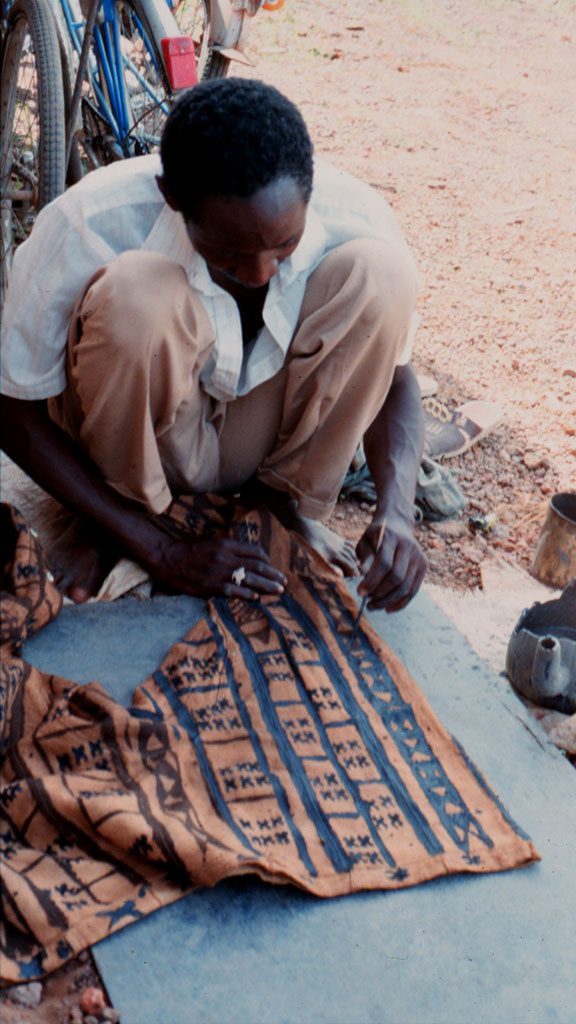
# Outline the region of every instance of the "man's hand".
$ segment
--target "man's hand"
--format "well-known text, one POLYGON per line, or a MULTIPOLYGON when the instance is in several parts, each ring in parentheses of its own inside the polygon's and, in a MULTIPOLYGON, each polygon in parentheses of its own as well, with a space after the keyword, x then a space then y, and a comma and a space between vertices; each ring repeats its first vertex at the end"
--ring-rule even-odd
POLYGON ((137 545, 139 533, 144 531, 144 537, 137 550, 131 551, 118 545, 116 539, 88 520, 74 519, 68 528, 50 548, 49 559, 57 584, 63 593, 79 604, 96 595, 105 578, 123 553, 133 555, 152 577, 166 589, 204 597, 219 595, 252 599, 263 593, 277 594, 284 592, 286 577, 271 566, 268 556, 259 546, 238 542, 230 538, 196 539, 183 535, 174 526, 174 534, 168 534, 144 513, 140 522, 133 519, 131 523, 133 538, 137 545))
POLYGON ((221 596, 243 598, 249 600, 257 598, 259 594, 279 594, 283 592, 287 583, 285 575, 271 565, 269 557, 260 546, 242 542, 229 538, 218 538, 191 540, 174 538, 163 535, 153 553, 144 561, 154 579, 180 592, 202 597, 221 596))
POLYGON ((39 485, 76 513, 78 518, 49 553, 52 569, 61 589, 76 601, 85 601, 96 592, 107 573, 122 552, 135 559, 160 583, 181 592, 205 597, 217 594, 252 599, 263 593, 282 593, 287 581, 283 573, 271 566, 267 554, 259 547, 228 538, 196 540, 164 530, 145 509, 125 499, 106 482, 85 452, 57 427, 49 417, 45 401, 25 401, 1 396, 0 403, 3 424, 2 447, 39 485), (235 584, 231 574, 243 567, 246 575, 235 584))
POLYGON ((382 521, 376 517, 360 539, 356 549, 364 577, 358 589, 359 596, 369 595, 368 609, 384 608, 388 612, 401 610, 410 602, 420 587, 429 564, 413 533, 412 524, 399 514, 396 518, 388 518, 381 546, 376 550, 382 521))

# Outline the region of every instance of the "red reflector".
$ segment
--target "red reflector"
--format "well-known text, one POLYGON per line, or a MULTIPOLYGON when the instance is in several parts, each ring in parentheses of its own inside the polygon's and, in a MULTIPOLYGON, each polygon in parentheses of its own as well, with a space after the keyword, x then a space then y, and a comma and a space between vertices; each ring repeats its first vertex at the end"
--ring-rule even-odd
POLYGON ((198 80, 197 75, 195 50, 192 39, 186 36, 163 38, 161 42, 163 55, 171 87, 175 90, 187 88, 197 84, 198 80))

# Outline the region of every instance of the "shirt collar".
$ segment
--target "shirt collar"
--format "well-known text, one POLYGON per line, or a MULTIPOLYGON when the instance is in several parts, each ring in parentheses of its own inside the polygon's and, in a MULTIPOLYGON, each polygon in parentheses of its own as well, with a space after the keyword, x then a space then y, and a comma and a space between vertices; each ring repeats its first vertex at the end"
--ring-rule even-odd
MULTIPOLYGON (((181 265, 186 272, 191 286, 207 295, 215 295, 220 293, 221 289, 211 278, 206 262, 194 249, 188 236, 182 215, 165 204, 144 243, 143 248, 149 251, 162 252, 181 265)), ((278 272, 271 281, 270 297, 277 295, 291 285, 300 273, 305 272, 309 274, 324 254, 326 239, 326 232, 318 215, 308 206, 304 232, 294 252, 280 266, 278 272)))
POLYGON ((280 265, 277 277, 282 290, 288 287, 296 278, 302 272, 310 273, 311 268, 315 267, 324 254, 326 239, 326 232, 319 217, 312 208, 308 205, 305 228, 301 239, 291 256, 280 265))

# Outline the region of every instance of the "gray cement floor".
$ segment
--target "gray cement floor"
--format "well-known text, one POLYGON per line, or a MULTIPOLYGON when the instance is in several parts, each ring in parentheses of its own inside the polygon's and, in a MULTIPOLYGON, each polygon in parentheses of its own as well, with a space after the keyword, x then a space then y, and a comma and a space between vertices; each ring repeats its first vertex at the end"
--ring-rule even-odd
MULTIPOLYGON (((93 950, 105 983, 124 1024, 432 1024, 574 1024, 576 1020, 576 774, 506 685, 471 649, 431 599, 421 594, 406 611, 393 616, 372 614, 372 622, 405 663, 447 728, 456 736, 542 854, 542 862, 526 869, 481 876, 454 876, 402 891, 361 894, 323 901, 288 887, 269 886, 242 878, 191 895, 98 944, 93 950)), ((26 644, 25 656, 38 666, 82 682, 98 679, 118 699, 129 705, 132 689, 156 667, 172 642, 186 633, 204 612, 201 600, 164 597, 146 603, 128 599, 112 605, 65 609, 58 620, 26 644)))

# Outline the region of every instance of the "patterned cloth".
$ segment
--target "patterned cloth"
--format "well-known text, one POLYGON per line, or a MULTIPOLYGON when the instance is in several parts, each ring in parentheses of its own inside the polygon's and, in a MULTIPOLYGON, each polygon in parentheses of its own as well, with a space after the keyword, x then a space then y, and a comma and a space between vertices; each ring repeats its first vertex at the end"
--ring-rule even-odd
POLYGON ((87 946, 201 885, 212 886, 223 878, 250 872, 275 883, 289 882, 324 898, 364 889, 395 889, 454 872, 484 872, 523 866, 540 858, 530 841, 513 822, 455 740, 443 729, 405 668, 365 620, 349 645, 356 607, 345 586, 322 561, 262 510, 243 514, 223 498, 186 500, 175 504, 165 526, 198 534, 221 531, 261 543, 290 578, 286 595, 251 601, 212 599, 206 617, 172 648, 157 671, 136 689, 131 709, 122 708, 97 682, 82 685, 38 671, 21 658, 21 640, 57 616, 61 604, 37 541, 15 509, 2 505, 3 532, 2 731, 2 977, 10 982, 41 977, 87 946))

